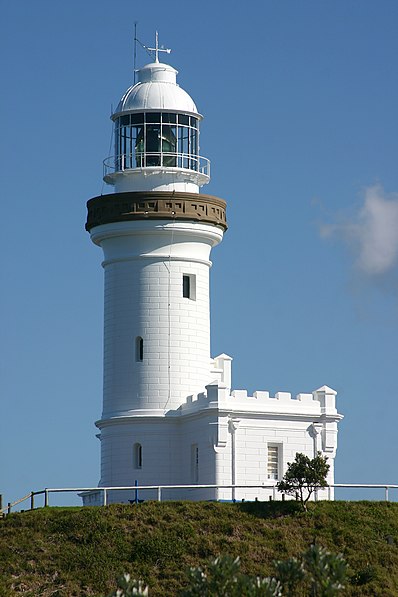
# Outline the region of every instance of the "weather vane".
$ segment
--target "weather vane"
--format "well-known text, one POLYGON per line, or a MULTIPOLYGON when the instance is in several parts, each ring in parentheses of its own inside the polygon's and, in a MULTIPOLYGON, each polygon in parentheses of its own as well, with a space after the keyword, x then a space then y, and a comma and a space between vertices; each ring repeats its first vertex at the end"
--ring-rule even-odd
POLYGON ((155 40, 155 48, 151 48, 146 46, 143 46, 150 52, 155 52, 155 62, 159 62, 159 52, 164 52, 168 54, 172 53, 171 52, 171 49, 167 49, 162 47, 159 47, 158 35, 158 31, 156 31, 155 40))
POLYGON ((162 47, 159 47, 158 32, 156 30, 155 44, 155 48, 151 48, 143 44, 137 37, 137 22, 134 23, 134 85, 136 82, 136 74, 137 70, 136 66, 137 60, 137 42, 152 58, 155 51, 155 62, 158 63, 159 61, 159 52, 164 52, 168 54, 171 54, 171 49, 166 49, 162 47))

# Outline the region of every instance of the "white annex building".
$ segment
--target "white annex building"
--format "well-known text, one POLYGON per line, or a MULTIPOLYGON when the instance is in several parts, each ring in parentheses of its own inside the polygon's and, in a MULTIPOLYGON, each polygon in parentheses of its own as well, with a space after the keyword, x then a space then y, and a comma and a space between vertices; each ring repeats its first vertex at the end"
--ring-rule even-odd
MULTIPOLYGON (((210 161, 200 155, 199 130, 202 118, 193 100, 176 82, 177 70, 159 61, 159 51, 156 47, 155 61, 138 70, 138 82, 126 91, 113 114, 115 141, 115 154, 104 162, 104 181, 114 187, 114 193, 96 197, 88 201, 87 229, 93 242, 102 248, 105 279, 103 412, 97 425, 101 447, 101 477, 99 486, 166 485, 271 485, 282 477, 288 463, 301 451, 312 458, 318 451, 327 456, 330 466, 329 483, 333 483, 338 423, 341 418, 335 407, 336 392, 327 386, 293 397, 289 393, 279 392, 272 398, 267 391, 257 391, 250 397, 245 390, 231 390, 232 358, 225 354, 210 358, 209 276, 211 250, 220 243, 227 228, 225 200, 199 192, 210 179, 210 161)), ((175 489, 162 492, 165 499, 224 499, 269 500, 273 489, 239 488, 233 489, 175 489)), ((133 491, 110 492, 109 501, 127 501, 134 498, 133 491)), ((83 495, 84 504, 100 503, 100 492, 88 492, 83 495)), ((155 489, 140 493, 142 499, 156 498, 155 489)))

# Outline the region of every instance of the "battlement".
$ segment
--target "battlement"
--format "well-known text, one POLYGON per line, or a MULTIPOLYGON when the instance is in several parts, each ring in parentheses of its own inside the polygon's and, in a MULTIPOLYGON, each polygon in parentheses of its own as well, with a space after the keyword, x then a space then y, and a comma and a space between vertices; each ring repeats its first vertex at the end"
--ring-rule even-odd
POLYGON ((239 412, 255 413, 284 414, 292 416, 309 415, 313 416, 330 415, 337 415, 336 404, 335 406, 336 391, 326 385, 319 388, 310 393, 300 393, 295 396, 288 392, 279 391, 272 397, 268 391, 260 390, 254 392, 253 396, 249 396, 247 390, 231 390, 231 370, 232 358, 227 355, 223 354, 213 359, 211 372, 216 379, 206 386, 206 391, 196 395, 188 396, 186 403, 181 406, 181 411, 184 412, 206 408, 214 408, 230 410, 239 412))
POLYGON ((248 396, 247 390, 233 390, 230 394, 224 385, 216 381, 206 387, 206 391, 196 395, 188 396, 185 404, 180 407, 183 412, 207 408, 217 408, 249 413, 252 412, 289 414, 293 416, 302 414, 319 416, 323 414, 332 415, 338 415, 335 406, 335 400, 336 392, 331 388, 324 386, 310 393, 300 393, 294 397, 289 392, 277 392, 274 397, 269 395, 269 391, 255 391, 252 396, 248 396))

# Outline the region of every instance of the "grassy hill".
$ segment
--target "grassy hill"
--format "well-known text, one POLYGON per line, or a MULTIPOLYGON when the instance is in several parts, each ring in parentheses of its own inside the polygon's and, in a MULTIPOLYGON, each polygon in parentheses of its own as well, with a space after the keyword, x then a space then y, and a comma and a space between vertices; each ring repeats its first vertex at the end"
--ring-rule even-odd
POLYGON ((48 508, 12 514, 0 521, 0 597, 21 595, 39 597, 106 596, 115 586, 115 578, 126 572, 149 583, 151 597, 177 595, 185 582, 186 568, 195 565, 205 565, 209 558, 221 554, 240 555, 243 571, 249 574, 265 576, 272 574, 274 560, 300 555, 314 540, 335 553, 342 553, 350 565, 350 580, 345 595, 398 596, 398 504, 385 502, 323 502, 311 504, 309 513, 302 513, 295 502, 245 503, 238 504, 173 502, 165 503, 148 502, 135 506, 118 505, 94 508, 48 508))

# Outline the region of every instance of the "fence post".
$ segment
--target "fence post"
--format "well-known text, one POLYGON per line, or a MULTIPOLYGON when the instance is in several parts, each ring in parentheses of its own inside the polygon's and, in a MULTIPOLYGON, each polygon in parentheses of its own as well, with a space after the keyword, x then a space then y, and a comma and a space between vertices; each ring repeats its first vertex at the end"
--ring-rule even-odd
POLYGON ((30 509, 33 510, 34 508, 34 493, 32 490, 30 498, 30 509))
POLYGON ((8 502, 7 513, 10 514, 11 512, 11 504, 12 503, 8 502))
POLYGON ((328 501, 332 500, 331 499, 331 487, 332 486, 328 485, 328 501))
POLYGON ((0 494, 0 512, 3 508, 3 496, 4 495, 0 494))
POLYGON ((389 501, 389 495, 388 486, 386 486, 385 489, 385 501, 389 501))
POLYGON ((276 487, 274 484, 273 489, 273 494, 272 498, 274 502, 276 498, 276 487))
POLYGON ((49 493, 47 487, 44 491, 45 496, 44 503, 44 507, 48 507, 49 503, 49 493))
POLYGON ((107 506, 107 490, 105 487, 103 490, 103 506, 107 506))
POLYGON ((162 501, 161 488, 162 487, 158 486, 157 491, 157 501, 161 502, 162 501))

